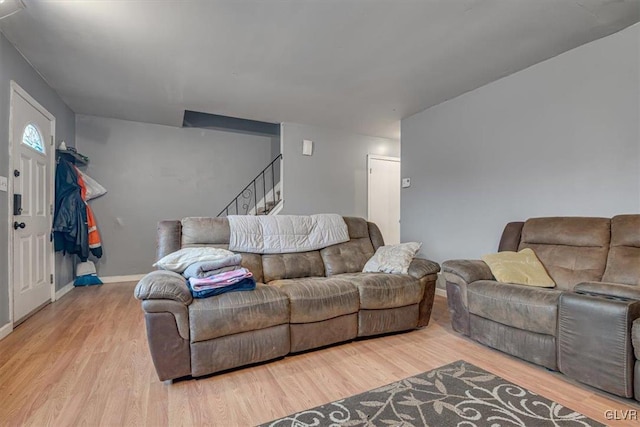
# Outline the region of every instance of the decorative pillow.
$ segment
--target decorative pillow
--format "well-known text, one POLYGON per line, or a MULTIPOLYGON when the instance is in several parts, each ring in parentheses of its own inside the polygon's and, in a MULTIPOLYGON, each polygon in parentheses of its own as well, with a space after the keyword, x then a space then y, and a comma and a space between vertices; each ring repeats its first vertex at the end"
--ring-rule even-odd
POLYGON ((197 247, 193 248, 184 248, 169 254, 157 261, 153 266, 163 269, 181 273, 190 265, 197 262, 206 261, 212 261, 232 256, 234 255, 234 253, 225 249, 208 247, 197 247))
POLYGON ((482 259, 489 267, 493 275, 498 282, 511 283, 540 287, 555 287, 555 283, 543 266, 532 249, 527 248, 517 252, 506 251, 483 256, 482 259))
POLYGON ((368 260, 363 269, 363 272, 381 272, 399 274, 407 274, 409 266, 421 246, 421 243, 413 242, 410 242, 401 244, 382 246, 378 248, 373 257, 368 260))

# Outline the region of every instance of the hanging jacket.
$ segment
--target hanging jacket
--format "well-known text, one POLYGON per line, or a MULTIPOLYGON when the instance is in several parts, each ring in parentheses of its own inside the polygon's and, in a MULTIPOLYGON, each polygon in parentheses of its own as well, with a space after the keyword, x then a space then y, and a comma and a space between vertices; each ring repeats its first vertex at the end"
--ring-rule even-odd
POLYGON ((81 196, 86 207, 87 222, 88 240, 89 249, 92 254, 98 258, 101 258, 102 254, 102 247, 100 234, 98 230, 95 218, 91 208, 87 202, 87 187, 83 177, 79 170, 74 165, 74 168, 78 177, 78 181, 81 191, 81 196))
POLYGON ((77 254, 83 262, 87 260, 89 253, 87 218, 87 209, 81 194, 81 188, 78 182, 78 175, 73 165, 63 158, 59 158, 56 169, 55 192, 55 206, 53 226, 54 251, 64 251, 62 253, 77 254))

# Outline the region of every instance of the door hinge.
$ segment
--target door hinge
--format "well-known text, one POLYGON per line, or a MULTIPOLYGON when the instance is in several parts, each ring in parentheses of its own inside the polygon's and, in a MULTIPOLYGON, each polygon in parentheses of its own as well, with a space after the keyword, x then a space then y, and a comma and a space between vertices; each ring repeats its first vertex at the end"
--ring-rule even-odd
POLYGON ((53 205, 54 204, 50 204, 50 213, 52 216, 54 212, 53 205))
POLYGON ((54 144, 54 137, 55 136, 51 135, 50 140, 50 145, 53 146, 54 144))
POLYGON ((369 173, 372 174, 372 169, 371 167, 369 173))
POLYGON ((50 274, 50 284, 53 284, 53 274, 50 274))

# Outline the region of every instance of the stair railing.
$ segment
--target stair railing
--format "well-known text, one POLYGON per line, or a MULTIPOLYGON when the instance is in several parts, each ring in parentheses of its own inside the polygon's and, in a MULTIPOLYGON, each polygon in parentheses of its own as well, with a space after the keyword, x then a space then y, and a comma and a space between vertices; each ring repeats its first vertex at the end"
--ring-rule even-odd
MULTIPOLYGON (((218 213, 217 217, 227 216, 231 214, 240 215, 247 215, 251 214, 258 215, 267 215, 280 201, 280 191, 276 191, 276 180, 275 175, 277 162, 282 160, 282 154, 280 154, 255 177, 227 206, 218 213)), ((277 164, 281 169, 281 162, 277 164)))

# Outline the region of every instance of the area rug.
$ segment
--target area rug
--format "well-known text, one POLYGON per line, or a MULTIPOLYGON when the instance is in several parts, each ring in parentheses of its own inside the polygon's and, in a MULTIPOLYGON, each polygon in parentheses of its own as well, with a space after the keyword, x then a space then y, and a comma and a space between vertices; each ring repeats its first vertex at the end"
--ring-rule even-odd
POLYGON ((483 426, 493 427, 504 426, 600 426, 604 425, 548 399, 534 393, 464 361, 458 361, 448 365, 371 390, 354 396, 290 415, 262 425, 273 427, 365 426, 433 426, 458 426, 462 427, 483 426))

